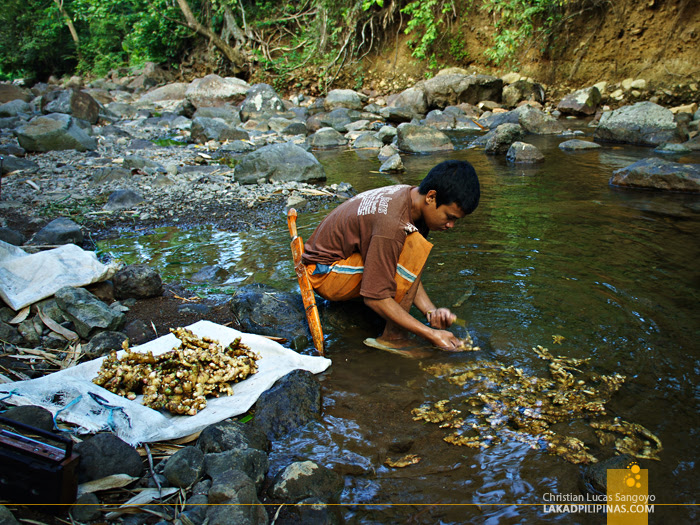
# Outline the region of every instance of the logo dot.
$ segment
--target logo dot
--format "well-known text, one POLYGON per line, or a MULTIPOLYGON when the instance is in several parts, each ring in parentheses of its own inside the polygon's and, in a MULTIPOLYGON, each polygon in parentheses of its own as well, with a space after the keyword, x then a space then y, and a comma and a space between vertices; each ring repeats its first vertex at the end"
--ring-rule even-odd
POLYGON ((636 464, 631 467, 631 471, 635 474, 639 473, 641 469, 640 469, 639 465, 636 465, 636 464))

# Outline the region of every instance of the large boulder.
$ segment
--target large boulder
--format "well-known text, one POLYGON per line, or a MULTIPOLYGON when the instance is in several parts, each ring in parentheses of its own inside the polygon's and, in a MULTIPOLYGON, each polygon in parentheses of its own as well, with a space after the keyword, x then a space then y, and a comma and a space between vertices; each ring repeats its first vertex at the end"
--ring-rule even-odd
POLYGON ((503 82, 500 78, 484 75, 440 74, 424 82, 424 87, 429 109, 442 109, 449 105, 457 105, 461 103, 475 104, 484 100, 501 101, 503 82))
POLYGON ((589 116, 595 114, 601 101, 601 94, 597 87, 593 86, 578 90, 565 96, 559 103, 557 108, 561 113, 578 116, 589 116))
POLYGON ((246 131, 237 128, 233 125, 220 118, 195 117, 192 121, 191 130, 191 138, 194 142, 205 143, 211 140, 221 141, 230 140, 249 140, 250 136, 246 131))
POLYGON ((60 113, 54 113, 48 115, 35 117, 27 123, 15 129, 15 134, 20 145, 28 152, 42 152, 73 149, 80 151, 95 150, 98 142, 69 115, 60 113))
POLYGON ((484 148, 485 153, 498 155, 507 153, 513 143, 522 139, 525 135, 524 129, 518 124, 507 123, 499 126, 488 134, 484 148))
POLYGON ((545 134, 560 134, 564 132, 564 127, 557 119, 534 107, 528 105, 524 105, 514 110, 518 115, 518 123, 529 133, 544 135, 545 134))
POLYGON ((28 102, 33 98, 31 92, 27 90, 14 85, 10 83, 6 83, 2 82, 0 85, 0 103, 4 103, 19 99, 28 102))
POLYGON ((313 148, 326 148, 337 147, 346 145, 348 141, 346 137, 332 127, 323 127, 315 132, 310 138, 310 143, 313 148))
POLYGON ((514 163, 538 163, 544 161, 544 156, 536 146, 522 142, 516 141, 509 148, 506 155, 507 160, 514 163))
POLYGON ((242 184, 256 184, 261 178, 266 182, 285 182, 289 181, 304 182, 322 181, 327 178, 323 167, 313 155, 297 145, 290 143, 280 143, 266 146, 247 154, 235 168, 235 180, 242 184))
POLYGON ((152 90, 144 94, 139 98, 139 102, 143 103, 160 102, 170 100, 181 100, 185 99, 186 91, 191 84, 174 82, 176 83, 171 83, 152 90))
POLYGON ((67 114, 95 125, 99 117, 100 107, 96 100, 91 96, 85 92, 69 89, 67 90, 58 90, 50 92, 42 97, 41 110, 43 114, 58 113, 67 114))
POLYGON ((248 83, 243 80, 233 77, 229 77, 223 78, 215 74, 210 74, 200 79, 196 79, 191 82, 185 92, 185 99, 191 102, 195 107, 216 106, 220 106, 226 104, 237 104, 244 100, 250 87, 248 83))
POLYGON ((277 93, 272 86, 262 83, 251 86, 244 101, 240 104, 240 117, 244 122, 250 119, 269 118, 286 112, 286 107, 282 99, 277 93))
POLYGON ((65 217, 60 217, 53 220, 40 230, 36 232, 28 243, 31 245, 61 245, 73 243, 79 246, 82 245, 84 238, 81 227, 76 223, 70 219, 65 217))
POLYGON ((271 287, 260 284, 253 284, 239 289, 229 302, 229 308, 240 322, 241 330, 250 333, 283 337, 291 341, 292 346, 300 349, 308 345, 310 335, 307 327, 303 304, 299 295, 277 291, 271 287))
POLYGON ((30 115, 33 113, 32 106, 28 103, 20 99, 0 104, 0 118, 12 117, 16 117, 24 115, 30 115))
POLYGON ((330 91, 324 101, 324 108, 328 111, 339 108, 344 108, 357 110, 361 110, 363 107, 363 101, 366 97, 350 89, 335 89, 330 91))
POLYGON ((84 288, 64 287, 57 291, 55 295, 57 304, 63 312, 64 316, 72 322, 77 333, 83 338, 88 339, 98 331, 117 331, 124 323, 124 313, 110 309, 108 305, 98 299, 84 288))
POLYGON ((401 108, 415 114, 422 115, 426 113, 428 108, 428 103, 425 91, 422 87, 414 86, 403 91, 391 100, 390 107, 401 108))
POLYGON ((545 95, 544 88, 540 84, 525 80, 519 80, 504 87, 502 93, 502 104, 507 107, 514 107, 523 101, 527 101, 540 103, 544 102, 545 95))
POLYGON ((409 153, 427 153, 439 151, 450 151, 454 149, 454 145, 446 134, 432 127, 403 123, 398 126, 397 131, 397 144, 400 150, 409 153))
POLYGON ((700 193, 700 164, 682 164, 658 158, 647 158, 636 162, 626 167, 614 171, 609 183, 614 186, 641 189, 648 189, 681 192, 700 193))
POLYGON ((640 102, 635 104, 621 107, 615 110, 603 113, 594 134, 594 138, 598 140, 636 144, 642 145, 657 146, 666 142, 674 142, 678 140, 677 127, 673 114, 670 110, 651 102, 640 102))

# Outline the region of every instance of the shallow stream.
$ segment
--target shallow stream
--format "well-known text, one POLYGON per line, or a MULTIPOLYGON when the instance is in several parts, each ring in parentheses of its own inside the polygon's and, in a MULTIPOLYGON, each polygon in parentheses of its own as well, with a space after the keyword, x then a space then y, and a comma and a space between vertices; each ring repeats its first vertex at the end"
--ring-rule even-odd
MULTIPOLYGON (((651 149, 607 144, 595 151, 565 152, 557 148, 563 137, 527 137, 545 153, 545 163, 524 168, 466 147, 470 137, 455 137, 458 149, 448 154, 404 157, 405 175, 379 174, 375 152, 346 150, 314 152, 327 171, 328 183, 350 182, 358 192, 393 183, 417 184, 432 165, 449 158, 468 160, 475 166, 483 187, 480 207, 449 232, 431 234, 434 245, 423 280, 435 305, 450 307, 466 324, 481 352, 449 355, 438 351, 422 359, 411 360, 366 347, 361 341, 377 334, 351 322, 346 330, 326 330, 326 352, 334 364, 322 377, 323 419, 276 445, 270 457, 272 475, 293 460, 312 459, 347 475, 339 511, 349 523, 605 523, 604 514, 543 514, 549 494, 582 494, 581 466, 508 438, 483 450, 444 443, 445 431, 436 425, 412 419, 411 410, 427 402, 459 398, 464 388, 428 374, 423 367, 438 363, 460 364, 481 359, 519 367, 527 374, 548 378, 547 365, 531 349, 540 344, 555 354, 591 359, 585 368, 600 374, 622 373, 628 379, 606 406, 608 415, 643 425, 664 443, 659 461, 639 460, 649 477, 649 492, 656 500, 649 523, 698 522, 695 504, 700 484, 697 465, 700 442, 699 388, 700 308, 700 197, 614 189, 607 184, 612 171, 654 154, 651 149), (416 453, 421 462, 402 468, 387 467, 384 460, 416 453)), ((263 282, 286 291, 297 290, 285 217, 274 230, 230 234, 211 227, 192 229, 165 228, 151 235, 130 234, 100 243, 99 249, 129 263, 140 262, 154 266, 165 279, 186 282, 204 266, 216 265, 226 270, 225 285, 193 285, 201 293, 227 293, 244 283, 263 282)), ((299 214, 299 232, 305 240, 328 210, 299 214)), ((558 424, 557 432, 589 441, 590 429, 577 420, 558 424)), ((601 460, 613 454, 611 446, 590 449, 601 460)), ((698 156, 670 160, 700 163, 698 156)), ((593 132, 579 122, 584 138, 593 132)))

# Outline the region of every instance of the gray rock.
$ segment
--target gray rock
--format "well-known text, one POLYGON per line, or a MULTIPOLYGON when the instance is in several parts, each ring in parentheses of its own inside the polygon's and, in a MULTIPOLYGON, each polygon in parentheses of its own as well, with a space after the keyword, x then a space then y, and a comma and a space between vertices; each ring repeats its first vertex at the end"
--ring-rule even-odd
POLYGON ((209 106, 220 106, 233 104, 237 104, 243 101, 250 87, 246 81, 237 78, 229 77, 223 78, 215 74, 211 74, 199 79, 193 80, 187 88, 185 92, 185 98, 193 104, 197 108, 209 106))
POLYGON ((250 136, 246 131, 237 128, 228 122, 220 118, 195 117, 192 121, 191 132, 191 137, 193 141, 203 143, 213 140, 219 141, 234 140, 249 140, 250 136))
POLYGON ((484 151, 489 154, 493 154, 497 155, 502 154, 506 154, 512 144, 524 137, 525 132, 519 124, 507 124, 502 124, 496 128, 491 136, 487 140, 484 147, 484 151))
POLYGON ((277 93, 272 86, 262 83, 251 86, 247 93, 245 100, 240 104, 240 114, 242 121, 264 117, 268 118, 287 111, 282 99, 277 93))
POLYGON ((68 218, 62 217, 55 219, 33 235, 28 244, 33 245, 60 245, 72 243, 79 246, 83 244, 84 237, 80 226, 68 218))
POLYGON ((100 107, 96 100, 91 96, 83 91, 70 89, 66 90, 58 90, 48 93, 42 97, 41 110, 44 114, 57 113, 68 114, 75 118, 89 122, 91 124, 96 124, 98 120, 100 111, 100 107))
POLYGON ((328 112, 338 108, 344 108, 357 110, 361 110, 363 107, 363 96, 351 89, 332 89, 327 95, 324 101, 324 107, 328 112))
POLYGON ((436 129, 429 127, 405 123, 399 125, 397 129, 397 142, 398 148, 402 151, 410 153, 425 153, 441 151, 450 151, 455 148, 448 136, 436 129))
POLYGON ((318 381, 311 372, 303 370, 294 370, 280 379, 269 389, 260 396, 255 404, 255 425, 271 440, 275 440, 295 430, 320 417, 320 386, 318 381))
POLYGON ((115 312, 89 292, 83 288, 63 287, 56 292, 55 297, 58 305, 64 313, 64 316, 74 324, 75 330, 82 338, 89 339, 96 331, 110 330, 115 331, 124 323, 124 314, 115 312))
POLYGON ((211 506, 207 512, 208 525, 266 525, 269 521, 266 511, 258 499, 255 483, 244 473, 233 468, 212 479, 212 485, 208 494, 208 501, 211 506))
POLYGON ((25 346, 36 347, 40 345, 41 337, 42 333, 37 331, 32 318, 23 321, 17 326, 17 330, 20 334, 24 340, 25 346))
POLYGON ((269 443, 265 434, 255 427, 248 424, 240 423, 236 421, 225 421, 207 426, 201 433, 197 443, 200 449, 206 454, 217 453, 245 448, 252 448, 267 451, 269 450, 269 443))
POLYGON ((449 105, 456 105, 462 103, 475 104, 484 100, 500 101, 504 82, 499 78, 486 75, 449 74, 440 74, 424 82, 424 87, 429 109, 442 109, 449 105))
POLYGON ((312 461, 300 461, 291 464, 281 471, 275 478, 269 490, 270 496, 288 503, 295 503, 308 498, 317 498, 321 501, 330 503, 337 502, 344 485, 343 478, 335 472, 312 461))
POLYGON ((404 172, 405 170, 402 160, 399 154, 397 153, 387 159, 380 167, 379 171, 384 173, 387 172, 404 172))
POLYGON ((139 98, 139 102, 144 103, 156 102, 170 100, 183 100, 190 84, 174 82, 154 89, 144 94, 139 98))
POLYGON ((596 149, 601 147, 600 145, 594 142, 577 139, 572 139, 559 144, 559 148, 566 151, 586 150, 591 149, 596 149))
POLYGON ((672 143, 665 143, 654 149, 654 153, 665 154, 678 154, 678 155, 690 153, 693 150, 684 144, 672 143))
POLYGON ((425 91, 421 86, 413 86, 403 91, 391 100, 390 106, 402 109, 416 115, 422 115, 426 113, 428 109, 428 102, 425 91))
POLYGON ((700 164, 682 164, 658 158, 647 158, 636 162, 626 167, 614 171, 609 183, 614 186, 620 186, 629 188, 662 190, 667 191, 696 193, 700 192, 700 164))
POLYGON ((41 152, 74 149, 78 151, 93 150, 97 148, 97 140, 92 137, 69 115, 58 113, 53 113, 48 115, 35 117, 26 124, 20 126, 14 130, 20 144, 27 152, 41 152))
MULTIPOLYGON (((0 505, 0 525, 20 525, 20 522, 16 520, 12 512, 4 505, 0 505)), ((0 87, 2 86, 0 83, 0 87)), ((2 94, 0 91, 0 95, 2 94)))
POLYGON ((342 134, 332 127, 325 127, 320 129, 310 136, 309 140, 312 147, 317 148, 327 148, 343 146, 347 144, 347 139, 342 134))
POLYGON ((38 164, 25 158, 18 158, 14 156, 4 156, 2 164, 1 174, 4 175, 8 173, 17 171, 21 172, 32 173, 37 172, 40 168, 38 164))
POLYGON ((19 125, 25 121, 19 117, 6 117, 4 118, 0 118, 0 129, 4 129, 13 130, 19 125))
POLYGON ((126 334, 122 332, 112 331, 105 331, 97 334, 85 345, 83 347, 83 351, 86 358, 93 359, 109 354, 112 350, 119 351, 122 349, 122 343, 129 340, 126 334))
POLYGON ((524 80, 519 80, 504 87, 502 91, 502 102, 505 107, 513 108, 523 101, 529 101, 543 103, 545 96, 544 89, 540 84, 524 80))
POLYGON ((603 112, 593 137, 597 140, 655 146, 668 142, 676 142, 678 138, 676 124, 673 113, 669 110, 651 102, 640 102, 635 104, 622 107, 616 110, 603 112))
POLYGON ((107 203, 104 205, 103 209, 107 211, 115 211, 127 209, 131 209, 146 200, 140 194, 133 190, 129 189, 117 189, 109 195, 107 203))
POLYGON ((384 162, 395 155, 399 153, 398 149, 392 145, 384 145, 380 150, 377 157, 379 161, 384 162))
POLYGON ((564 132, 564 126, 555 118, 534 107, 528 105, 524 105, 514 110, 518 115, 518 122, 526 132, 540 135, 549 134, 560 134, 564 132))
POLYGON ((6 156, 12 155, 18 157, 24 157, 26 151, 18 145, 13 143, 4 144, 0 145, 0 155, 6 156))
POLYGON ((492 130, 503 124, 510 123, 515 124, 519 124, 520 120, 520 112, 513 110, 512 111, 497 113, 486 113, 478 119, 478 123, 485 128, 492 130))
POLYGON ((383 144, 381 140, 377 138, 375 134, 370 132, 365 132, 358 136, 353 142, 352 147, 358 149, 378 149, 382 148, 383 144))
POLYGON ((101 433, 75 445, 74 449, 81 457, 78 469, 78 476, 81 483, 87 481, 99 479, 114 474, 125 474, 136 477, 140 476, 144 470, 142 459, 135 449, 113 434, 109 433, 101 433))
POLYGON ((138 170, 142 170, 146 168, 152 168, 157 169, 162 167, 160 164, 150 159, 145 158, 137 155, 126 155, 124 159, 122 164, 123 168, 131 170, 135 169, 138 170))
POLYGON ((253 448, 240 448, 217 453, 210 453, 203 456, 204 464, 204 470, 209 477, 214 478, 219 475, 232 468, 242 471, 252 479, 259 489, 262 485, 269 467, 268 455, 264 451, 253 448))
POLYGON ((290 124, 281 130, 281 134, 290 136, 293 135, 307 135, 308 131, 306 124, 302 122, 291 122, 290 124))
POLYGON ((32 108, 27 102, 17 99, 0 105, 0 117, 6 118, 7 117, 15 117, 25 115, 31 115, 33 112, 32 108))
POLYGON ((0 228, 0 241, 17 246, 21 246, 26 240, 24 235, 17 231, 9 228, 0 228))
POLYGON ((211 118, 218 118, 223 120, 229 124, 235 126, 241 124, 240 111, 237 107, 229 105, 222 105, 224 106, 210 107, 201 107, 196 110, 192 117, 193 119, 198 117, 211 118))
POLYGON ((5 341, 10 344, 16 345, 22 343, 22 336, 15 327, 4 322, 0 321, 0 340, 5 341))
POLYGON ((412 111, 410 108, 388 106, 380 110, 380 115, 388 122, 398 124, 410 122, 420 116, 412 111))
POLYGON ((312 523, 315 525, 339 525, 343 522, 338 509, 334 506, 328 505, 319 498, 314 497, 304 499, 293 505, 288 505, 284 507, 290 517, 292 523, 301 523, 299 524, 312 523))
POLYGON ((2 417, 49 432, 54 431, 54 422, 52 413, 43 407, 31 405, 23 406, 12 406, 2 413, 2 417))
POLYGON ((378 131, 376 136, 385 144, 387 145, 391 144, 393 140, 396 136, 397 132, 396 128, 392 126, 384 125, 378 131))
POLYGON ((160 296, 163 292, 162 280, 157 271, 146 265, 140 265, 130 265, 118 271, 114 276, 112 280, 114 285, 114 295, 116 299, 135 298, 139 299, 160 296))
POLYGON ((591 493, 597 495, 603 495, 607 494, 607 475, 608 469, 625 469, 632 465, 636 461, 634 457, 628 454, 622 454, 590 465, 585 468, 582 474, 585 488, 591 493))
POLYGON ((33 97, 30 91, 10 83, 0 82, 0 103, 4 103, 15 100, 19 99, 23 100, 27 102, 31 101, 33 97))
POLYGON ((168 481, 173 486, 183 488, 189 487, 199 480, 204 468, 204 455, 200 449, 194 446, 189 446, 181 449, 171 456, 167 461, 163 470, 163 473, 168 481))
POLYGON ((326 175, 322 166, 313 154, 292 143, 268 145, 245 155, 235 170, 235 180, 242 184, 255 184, 261 179, 267 182, 285 182, 289 181, 304 182, 322 181, 326 179, 326 175))
POLYGON ((578 90, 565 96, 557 105, 557 109, 563 114, 579 116, 589 116, 595 114, 601 101, 601 94, 597 87, 593 86, 578 90))
POLYGON ((516 140, 510 147, 507 152, 506 157, 508 161, 516 163, 536 163, 544 161, 544 156, 536 146, 522 142, 516 140))
POLYGON ((92 181, 93 185, 96 185, 108 182, 128 179, 132 177, 132 172, 128 169, 120 167, 106 167, 94 170, 92 177, 92 181))
POLYGON ((94 493, 87 493, 78 497, 75 503, 71 508, 70 513, 71 517, 78 522, 84 523, 90 521, 98 519, 102 516, 99 500, 94 493))
POLYGON ((341 133, 348 132, 347 125, 358 120, 361 120, 361 114, 357 111, 344 108, 338 108, 326 113, 321 113, 312 117, 307 120, 307 127, 310 121, 313 125, 314 121, 318 121, 319 125, 312 128, 312 131, 317 131, 321 128, 326 127, 330 127, 341 133))
POLYGON ((422 124, 433 127, 439 130, 451 130, 455 128, 456 120, 456 116, 452 113, 442 112, 444 111, 436 109, 429 112, 426 117, 422 122, 422 124))
POLYGON ((230 272, 220 266, 209 265, 201 268, 199 271, 190 277, 190 281, 200 283, 220 284, 227 280, 230 276, 230 272))

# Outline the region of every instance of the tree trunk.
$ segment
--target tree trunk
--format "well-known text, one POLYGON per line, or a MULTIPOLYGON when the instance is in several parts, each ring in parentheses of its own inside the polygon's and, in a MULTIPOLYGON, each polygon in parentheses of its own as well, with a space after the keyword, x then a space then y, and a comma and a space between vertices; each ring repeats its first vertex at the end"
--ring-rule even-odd
POLYGON ((248 66, 247 61, 244 55, 236 49, 232 47, 209 28, 201 24, 196 18, 192 12, 187 0, 177 0, 177 3, 185 19, 184 25, 189 28, 195 31, 199 34, 207 37, 226 57, 234 65, 234 72, 238 73, 246 71, 248 66))
POLYGON ((63 0, 54 0, 54 2, 57 6, 61 14, 64 18, 67 26, 77 47, 79 43, 79 37, 72 20, 68 14, 65 10, 63 6, 63 0))

